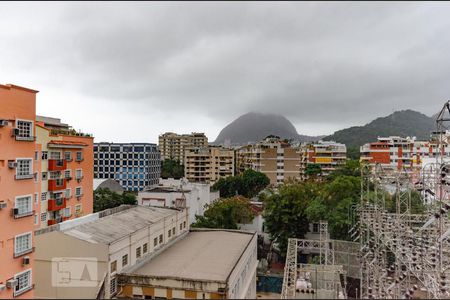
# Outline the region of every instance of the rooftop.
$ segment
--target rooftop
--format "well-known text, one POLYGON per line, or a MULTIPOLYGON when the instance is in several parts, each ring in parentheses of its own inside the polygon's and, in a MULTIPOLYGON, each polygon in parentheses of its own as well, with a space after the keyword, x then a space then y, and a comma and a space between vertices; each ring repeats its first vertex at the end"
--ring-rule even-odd
POLYGON ((167 216, 175 215, 177 210, 169 208, 155 207, 133 206, 133 207, 96 220, 63 230, 63 233, 88 242, 95 243, 108 244, 120 239, 140 229, 156 223, 167 216))
POLYGON ((153 277, 165 277, 190 280, 205 281, 213 281, 226 282, 240 258, 242 254, 246 249, 254 236, 253 232, 230 230, 216 230, 204 229, 191 231, 181 240, 177 242, 142 266, 130 272, 134 275, 153 277))

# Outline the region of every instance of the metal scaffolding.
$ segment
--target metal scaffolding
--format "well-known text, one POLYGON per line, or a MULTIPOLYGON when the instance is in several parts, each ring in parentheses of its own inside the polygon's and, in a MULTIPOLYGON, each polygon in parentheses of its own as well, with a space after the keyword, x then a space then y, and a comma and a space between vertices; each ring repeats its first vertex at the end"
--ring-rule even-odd
MULTIPOLYGON (((427 298, 446 299, 450 298, 450 159, 444 148, 449 145, 450 101, 447 101, 436 118, 436 131, 432 133, 434 149, 435 162, 423 165, 417 178, 405 169, 397 170, 385 169, 378 165, 371 167, 366 165, 361 167, 361 197, 359 205, 351 208, 357 212, 351 215, 352 227, 349 231, 350 236, 359 248, 356 252, 358 256, 358 265, 351 273, 359 273, 360 285, 359 298, 394 299, 427 298), (417 191, 425 208, 424 212, 417 213, 412 206, 412 191, 417 191)), ((327 270, 334 270, 338 275, 346 274, 350 269, 340 268, 344 263, 336 258, 338 241, 328 240, 327 234, 324 239, 321 232, 319 241, 289 239, 282 295, 282 299, 296 299, 296 283, 305 266, 297 263, 298 250, 314 248, 320 252, 320 267, 335 266, 327 270)), ((335 296, 337 290, 344 292, 339 297, 345 297, 345 282, 334 282, 326 288, 333 289, 335 296)), ((326 277, 327 280, 336 277, 326 277)))

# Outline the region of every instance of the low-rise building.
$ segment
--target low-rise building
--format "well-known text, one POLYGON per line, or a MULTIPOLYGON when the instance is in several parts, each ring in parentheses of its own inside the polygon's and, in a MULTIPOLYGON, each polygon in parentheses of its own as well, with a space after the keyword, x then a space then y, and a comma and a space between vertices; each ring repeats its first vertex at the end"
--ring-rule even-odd
POLYGON ((149 258, 141 263, 125 269, 118 276, 119 292, 118 297, 150 299, 256 299, 257 238, 256 233, 246 231, 211 229, 192 229, 188 234, 159 254, 149 258))
POLYGON ((180 164, 184 164, 185 149, 193 147, 208 147, 208 139, 204 133, 199 133, 193 132, 190 134, 178 134, 171 132, 167 132, 159 136, 159 148, 161 152, 161 160, 168 159, 176 160, 180 162, 180 164))
POLYGON ((126 191, 133 191, 135 192, 143 190, 145 187, 158 184, 158 180, 161 174, 161 168, 160 153, 157 145, 150 143, 109 143, 103 142, 94 144, 94 178, 99 179, 113 179, 119 182, 126 191))
POLYGON ((197 148, 189 148, 185 150, 185 176, 188 181, 193 182, 199 182, 214 183, 222 177, 234 176, 235 174, 234 150, 210 146, 211 147, 197 148))
POLYGON ((182 207, 187 207, 189 211, 189 223, 192 224, 195 220, 195 215, 203 216, 207 205, 220 198, 220 194, 219 191, 212 191, 210 183, 194 183, 188 182, 184 179, 174 180, 176 179, 160 179, 160 184, 157 186, 147 188, 143 191, 139 192, 137 197, 139 205, 150 206, 173 207, 177 208, 182 207))
POLYGON ((35 256, 35 275, 36 289, 35 296, 39 298, 56 298, 65 299, 76 298, 80 299, 111 298, 117 293, 117 286, 116 275, 128 266, 134 265, 175 240, 189 230, 189 223, 187 210, 156 207, 132 206, 121 206, 116 208, 89 215, 81 218, 68 221, 35 232, 36 251, 35 256))

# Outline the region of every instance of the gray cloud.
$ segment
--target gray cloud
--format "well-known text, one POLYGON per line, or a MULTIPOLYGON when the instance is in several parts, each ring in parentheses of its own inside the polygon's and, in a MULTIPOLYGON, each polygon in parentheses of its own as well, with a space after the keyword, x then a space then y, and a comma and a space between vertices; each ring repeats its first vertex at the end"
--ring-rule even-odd
POLYGON ((0 82, 23 85, 41 90, 37 112, 56 115, 73 124, 91 131, 101 140, 157 140, 157 135, 167 130, 190 131, 205 131, 213 140, 221 128, 234 118, 249 111, 275 112, 285 115, 296 125, 298 132, 306 134, 324 134, 351 125, 358 125, 400 109, 412 108, 430 115, 438 110, 449 94, 450 62, 449 3, 285 3, 245 3, 241 2, 197 3, 114 2, 108 3, 0 3, 0 82))

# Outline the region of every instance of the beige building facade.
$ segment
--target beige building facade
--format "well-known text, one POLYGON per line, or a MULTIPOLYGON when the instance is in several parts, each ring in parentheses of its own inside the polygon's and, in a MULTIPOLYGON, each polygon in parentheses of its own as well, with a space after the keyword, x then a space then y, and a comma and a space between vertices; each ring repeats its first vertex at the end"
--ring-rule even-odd
POLYGON ((36 245, 35 272, 36 288, 35 297, 40 298, 82 299, 103 298, 108 299, 114 297, 117 292, 117 276, 124 268, 137 264, 142 260, 174 242, 180 236, 188 232, 189 228, 188 213, 186 209, 176 209, 156 207, 130 206, 120 206, 120 207, 65 222, 36 232, 35 237, 36 245))
POLYGON ((198 133, 194 132, 190 134, 180 134, 169 132, 159 135, 159 147, 161 154, 161 160, 168 159, 178 160, 182 164, 184 164, 184 160, 185 152, 186 148, 193 147, 208 147, 208 139, 204 133, 198 133))
POLYGON ((207 229, 191 229, 190 232, 160 254, 152 257, 138 265, 124 269, 118 278, 121 293, 117 294, 119 298, 162 299, 256 299, 257 240, 256 232, 233 230, 207 229))
POLYGON ((300 170, 303 152, 299 147, 293 147, 291 144, 276 137, 268 137, 262 141, 254 144, 244 146, 237 150, 237 159, 236 166, 240 173, 248 169, 252 169, 263 173, 269 178, 272 185, 277 185, 289 179, 300 179, 300 170))
POLYGON ((185 178, 191 182, 199 182, 214 183, 221 178, 235 175, 235 151, 231 149, 225 149, 227 148, 208 146, 210 147, 194 148, 187 148, 185 154, 185 178))

